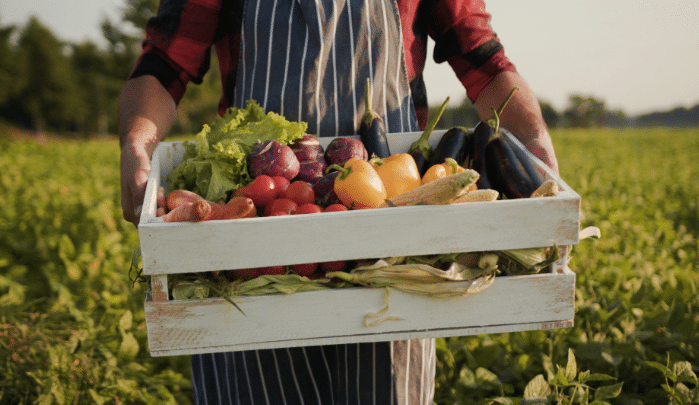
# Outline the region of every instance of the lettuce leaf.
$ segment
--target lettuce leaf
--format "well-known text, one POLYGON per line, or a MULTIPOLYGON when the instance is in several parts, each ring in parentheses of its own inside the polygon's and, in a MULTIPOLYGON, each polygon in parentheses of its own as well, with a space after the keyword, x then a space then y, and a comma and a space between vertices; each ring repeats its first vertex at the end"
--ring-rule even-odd
POLYGON ((195 142, 184 142, 186 150, 181 163, 166 176, 171 189, 186 189, 194 192, 211 201, 226 201, 232 192, 252 181, 247 168, 247 156, 258 141, 275 140, 284 144, 289 144, 302 137, 307 129, 307 123, 289 121, 277 113, 267 112, 254 100, 248 100, 244 109, 230 107, 224 115, 216 118, 212 123, 204 125, 201 132, 195 136, 195 142))

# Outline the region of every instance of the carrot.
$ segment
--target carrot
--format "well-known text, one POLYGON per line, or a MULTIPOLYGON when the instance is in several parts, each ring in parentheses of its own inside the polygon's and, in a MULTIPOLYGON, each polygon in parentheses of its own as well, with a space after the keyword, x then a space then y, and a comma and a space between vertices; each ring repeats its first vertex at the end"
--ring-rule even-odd
POLYGON ((167 208, 166 201, 166 195, 165 188, 161 186, 161 187, 158 188, 157 193, 157 208, 161 208, 165 209, 167 208))
POLYGON ((197 222, 208 218, 212 211, 212 206, 205 200, 202 199, 194 202, 187 202, 178 206, 163 216, 164 222, 197 222))
POLYGON ((179 206, 187 202, 205 201, 204 198, 195 193, 191 191, 185 190, 172 190, 167 196, 166 203, 168 210, 173 210, 179 206))
POLYGON ((239 196, 234 196, 224 205, 219 205, 213 210, 211 215, 205 220, 219 220, 226 219, 249 218, 257 216, 257 210, 253 202, 250 198, 239 196))

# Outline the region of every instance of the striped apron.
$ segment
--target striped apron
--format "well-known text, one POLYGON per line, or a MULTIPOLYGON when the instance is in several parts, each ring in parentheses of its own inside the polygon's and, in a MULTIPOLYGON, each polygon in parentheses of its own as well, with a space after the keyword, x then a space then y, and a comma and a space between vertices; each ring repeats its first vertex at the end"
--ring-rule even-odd
MULTIPOLYGON (((256 99, 266 110, 278 112, 291 120, 308 122, 308 132, 320 136, 356 135, 364 111, 366 78, 372 83, 372 108, 383 117, 388 132, 410 132, 419 131, 405 66, 399 16, 395 0, 247 0, 245 6, 240 61, 233 102, 236 107, 244 107, 247 99, 256 99)), ((318 346, 193 355, 191 368, 196 404, 330 404, 431 405, 434 394, 435 359, 434 338, 402 341, 318 346)))

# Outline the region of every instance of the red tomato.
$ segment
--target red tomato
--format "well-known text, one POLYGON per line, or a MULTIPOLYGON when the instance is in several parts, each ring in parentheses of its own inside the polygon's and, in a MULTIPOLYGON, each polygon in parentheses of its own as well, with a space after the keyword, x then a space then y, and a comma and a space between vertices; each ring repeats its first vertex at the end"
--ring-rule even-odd
POLYGON ((350 209, 349 208, 342 204, 331 204, 324 209, 324 212, 332 212, 343 211, 347 211, 350 209))
POLYGON ((290 215, 289 213, 278 211, 273 211, 275 212, 272 212, 268 215, 265 216, 285 216, 290 215))
POLYGON ((287 198, 277 198, 270 203, 265 206, 264 213, 265 216, 269 216, 273 212, 277 211, 286 213, 292 215, 296 213, 298 206, 296 202, 287 198))
POLYGON ((260 275, 260 271, 259 268, 244 268, 246 269, 229 270, 226 274, 228 279, 237 279, 245 281, 253 279, 260 275))
POLYGON ((308 276, 314 273, 318 269, 319 265, 318 263, 306 263, 304 264, 300 264, 290 265, 291 269, 297 273, 302 276, 308 276))
POLYGON ((274 181, 276 185, 276 187, 278 191, 278 195, 281 196, 286 190, 289 186, 290 185, 290 181, 286 178, 281 176, 271 176, 274 181))
POLYGON ((271 266, 259 268, 260 274, 263 275, 281 275, 285 274, 286 270, 286 266, 281 265, 279 266, 271 266))
POLYGON ((315 194, 312 185, 309 183, 301 180, 297 180, 292 182, 286 190, 280 197, 288 198, 294 201, 299 205, 302 205, 308 203, 313 203, 315 200, 315 194))
POLYGON ((296 212, 296 214, 310 214, 323 212, 323 208, 318 205, 313 203, 307 203, 299 206, 296 212))
POLYGON ((267 175, 259 175, 243 189, 243 195, 253 200, 256 207, 263 207, 270 203, 273 200, 278 197, 279 192, 273 179, 267 175))
POLYGON ((347 262, 345 261, 332 261, 328 262, 323 262, 319 263, 320 270, 326 273, 337 271, 342 271, 345 269, 347 262))

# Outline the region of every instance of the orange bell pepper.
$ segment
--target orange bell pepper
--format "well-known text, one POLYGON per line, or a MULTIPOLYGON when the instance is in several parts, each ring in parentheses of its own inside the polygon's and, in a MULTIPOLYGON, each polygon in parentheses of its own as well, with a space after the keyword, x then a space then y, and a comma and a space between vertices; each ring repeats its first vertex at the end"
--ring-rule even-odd
POLYGON ((333 188, 336 194, 343 204, 352 209, 356 209, 377 208, 383 204, 387 197, 386 189, 381 179, 371 164, 361 159, 351 158, 343 166, 335 165, 328 166, 328 171, 335 169, 341 172, 335 179, 333 188))
POLYGON ((399 154, 394 154, 385 158, 378 158, 370 160, 377 173, 382 180, 386 189, 387 195, 387 199, 419 187, 422 183, 420 175, 415 159, 409 153, 401 153, 399 154))
POLYGON ((422 184, 426 184, 439 178, 442 178, 456 173, 460 173, 466 170, 466 169, 458 165, 455 159, 450 158, 446 158, 444 163, 440 164, 436 164, 430 167, 427 171, 422 178, 422 184))

